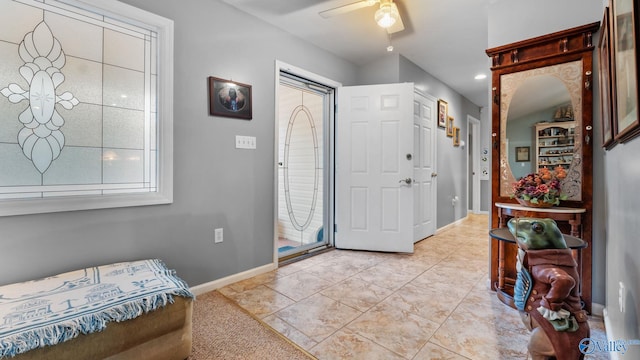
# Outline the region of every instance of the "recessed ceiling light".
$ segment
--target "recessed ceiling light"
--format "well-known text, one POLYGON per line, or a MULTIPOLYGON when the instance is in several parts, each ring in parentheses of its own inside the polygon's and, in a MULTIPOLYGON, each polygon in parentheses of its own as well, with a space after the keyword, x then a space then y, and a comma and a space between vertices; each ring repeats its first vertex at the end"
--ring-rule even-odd
POLYGON ((476 80, 480 80, 488 78, 487 77, 487 75, 485 74, 479 74, 474 77, 476 80))

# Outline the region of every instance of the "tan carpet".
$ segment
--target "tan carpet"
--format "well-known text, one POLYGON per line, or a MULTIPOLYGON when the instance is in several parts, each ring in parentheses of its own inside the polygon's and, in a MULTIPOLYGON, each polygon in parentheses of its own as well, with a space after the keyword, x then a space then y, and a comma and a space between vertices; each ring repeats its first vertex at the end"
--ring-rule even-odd
POLYGON ((219 360, 282 359, 293 360, 297 359, 304 360, 314 359, 313 357, 288 341, 271 329, 250 315, 236 304, 217 291, 213 291, 208 293, 197 296, 194 306, 193 317, 193 343, 192 354, 188 360, 199 360, 214 359, 219 360))

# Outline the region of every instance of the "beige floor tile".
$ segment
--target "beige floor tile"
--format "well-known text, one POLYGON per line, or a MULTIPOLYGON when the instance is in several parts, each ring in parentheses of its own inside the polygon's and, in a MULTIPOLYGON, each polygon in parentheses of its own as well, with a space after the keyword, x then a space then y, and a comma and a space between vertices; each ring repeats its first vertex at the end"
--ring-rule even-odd
POLYGON ((278 332, 299 346, 308 351, 319 343, 310 338, 283 320, 274 315, 269 315, 262 320, 271 327, 278 332))
POLYGON ((310 351, 317 359, 322 360, 406 360, 405 358, 375 343, 368 339, 361 336, 346 328, 340 330, 319 344, 310 351))
POLYGON ((362 259, 357 259, 353 260, 340 256, 341 257, 334 258, 327 262, 320 263, 312 267, 306 268, 304 271, 334 284, 344 280, 376 264, 370 260, 362 259))
POLYGON ((385 266, 391 270, 417 276, 431 268, 441 261, 430 257, 423 257, 410 255, 412 256, 400 256, 386 260, 378 265, 385 266))
POLYGON ((320 342, 362 314, 360 311, 320 294, 316 294, 275 313, 276 316, 291 325, 296 329, 315 341, 320 342))
POLYGON ((525 359, 526 353, 526 346, 529 336, 528 332, 520 320, 516 310, 505 307, 496 313, 491 306, 484 306, 466 307, 460 304, 432 337, 431 342, 454 352, 473 359, 525 359))
POLYGON ((412 360, 468 360, 469 358, 463 356, 450 351, 444 348, 429 342, 424 346, 421 350, 412 360))
POLYGON ((230 288, 224 288, 219 290, 222 294, 235 301, 240 306, 252 314, 260 318, 284 308, 295 303, 295 301, 263 285, 260 285, 256 287, 242 292, 230 292, 224 290, 230 288))
POLYGON ((439 324, 419 316, 388 303, 384 302, 365 313, 347 326, 347 328, 360 335, 388 349, 409 359, 416 355, 437 329, 439 324))
POLYGON ((384 303, 415 314, 439 324, 443 323, 463 298, 464 294, 460 294, 456 297, 450 296, 451 292, 446 295, 440 290, 434 287, 424 288, 415 286, 410 283, 401 288, 386 299, 384 303))
POLYGON ((362 251, 350 250, 338 250, 342 256, 345 256, 352 260, 358 259, 364 261, 370 262, 373 265, 382 261, 388 258, 397 256, 398 254, 394 253, 382 252, 362 251))
MULTIPOLYGON (((465 360, 525 359, 529 335, 517 311, 500 302, 490 289, 488 269, 489 245, 487 232, 489 228, 488 216, 469 214, 465 220, 415 244, 413 254, 401 254, 343 250, 333 250, 280 268, 274 271, 224 287, 220 291, 319 359, 414 360, 436 359, 465 360)), ((602 319, 594 318, 590 321, 591 335, 595 340, 607 341, 602 319)), ((606 360, 609 354, 600 352, 584 357, 589 360, 606 360)))
POLYGON ((382 264, 378 264, 359 273, 353 276, 364 281, 392 290, 396 290, 415 278, 416 276, 412 274, 409 274, 388 268, 382 264))
POLYGON ((410 284, 424 288, 436 288, 443 292, 442 297, 450 296, 458 300, 469 292, 483 277, 483 275, 474 271, 464 271, 451 266, 447 266, 440 263, 412 280, 410 284))
POLYGON ((304 271, 299 271, 289 275, 277 278, 272 281, 265 284, 268 287, 275 290, 284 295, 296 301, 299 301, 312 295, 332 285, 332 283, 315 276, 304 271))
POLYGON ((254 277, 231 284, 225 287, 225 290, 221 290, 224 294, 224 291, 231 292, 240 292, 248 290, 272 281, 281 276, 275 271, 271 271, 266 273, 258 275, 254 277))
POLYGON ((278 269, 274 271, 278 274, 278 277, 284 277, 295 273, 303 270, 311 266, 313 266, 313 262, 302 261, 298 261, 278 268, 278 269))
POLYGON ((368 310, 392 294, 392 290, 387 289, 364 281, 356 278, 352 278, 326 289, 321 292, 321 294, 333 299, 358 310, 364 312, 368 310))

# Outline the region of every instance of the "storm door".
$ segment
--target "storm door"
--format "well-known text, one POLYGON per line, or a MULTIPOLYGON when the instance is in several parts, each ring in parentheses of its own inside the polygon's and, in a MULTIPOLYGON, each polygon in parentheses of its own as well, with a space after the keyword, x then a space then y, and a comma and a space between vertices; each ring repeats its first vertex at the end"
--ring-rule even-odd
POLYGON ((328 200, 329 196, 329 160, 328 151, 330 122, 332 106, 333 89, 282 71, 278 87, 277 106, 278 146, 277 157, 278 178, 277 221, 276 225, 278 258, 282 260, 306 253, 314 249, 327 246, 330 238, 327 233, 329 214, 328 200))

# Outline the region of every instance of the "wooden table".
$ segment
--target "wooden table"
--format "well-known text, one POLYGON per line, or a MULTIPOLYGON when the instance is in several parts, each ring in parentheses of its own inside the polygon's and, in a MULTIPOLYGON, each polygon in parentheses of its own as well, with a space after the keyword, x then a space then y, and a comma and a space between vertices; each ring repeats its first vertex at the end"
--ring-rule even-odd
POLYGON ((495 205, 498 209, 499 227, 504 227, 508 217, 525 217, 550 218, 556 221, 565 221, 569 223, 571 227, 570 235, 579 238, 583 238, 582 227, 582 214, 586 212, 586 209, 582 208, 557 207, 543 208, 534 208, 513 203, 495 203, 495 205))
MULTIPOLYGON (((498 283, 496 287, 496 291, 499 299, 504 303, 514 308, 516 307, 513 301, 513 292, 511 289, 511 293, 507 290, 507 286, 512 287, 515 283, 515 279, 509 279, 505 278, 505 270, 504 243, 510 243, 515 244, 516 242, 514 237, 507 227, 503 227, 489 230, 489 234, 491 238, 498 240, 499 244, 498 253, 498 283)), ((572 250, 578 264, 578 273, 580 277, 579 287, 578 289, 580 294, 582 294, 582 261, 581 250, 588 246, 588 243, 579 238, 569 235, 563 235, 568 247, 572 250)))

